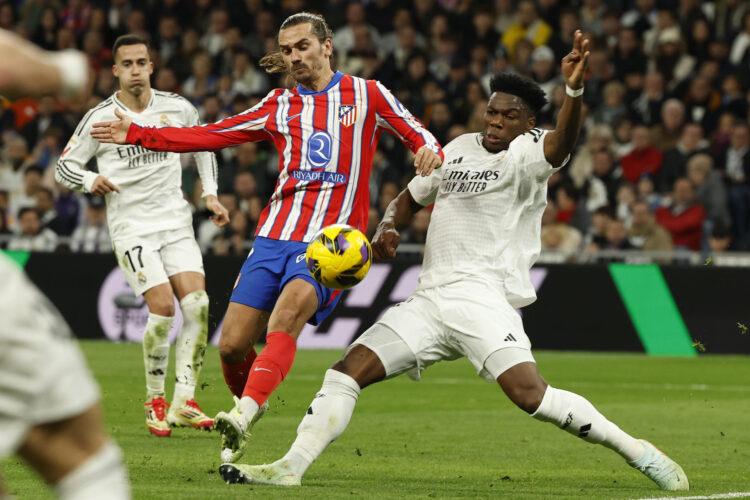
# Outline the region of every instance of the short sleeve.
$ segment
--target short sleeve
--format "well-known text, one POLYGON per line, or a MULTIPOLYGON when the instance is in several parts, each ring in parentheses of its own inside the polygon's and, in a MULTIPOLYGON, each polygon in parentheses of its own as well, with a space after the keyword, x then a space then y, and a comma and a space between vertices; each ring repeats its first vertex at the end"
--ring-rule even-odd
POLYGON ((569 160, 569 156, 566 158, 561 166, 556 168, 551 165, 547 159, 544 152, 544 142, 546 135, 551 131, 534 128, 527 132, 522 134, 512 141, 509 148, 509 153, 519 162, 526 167, 529 171, 538 176, 550 176, 564 166, 569 160))

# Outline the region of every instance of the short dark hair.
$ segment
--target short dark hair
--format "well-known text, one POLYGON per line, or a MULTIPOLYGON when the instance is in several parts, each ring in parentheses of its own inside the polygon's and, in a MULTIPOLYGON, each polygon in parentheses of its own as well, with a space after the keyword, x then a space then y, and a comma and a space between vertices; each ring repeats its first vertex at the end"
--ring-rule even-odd
POLYGON ((501 92, 516 96, 522 99, 524 103, 528 106, 534 116, 538 115, 541 110, 548 102, 545 93, 537 83, 530 79, 514 73, 506 73, 497 73, 491 80, 490 85, 491 93, 501 92))
POLYGON ((44 170, 38 165, 34 164, 26 167, 23 176, 25 177, 30 173, 36 173, 41 176, 43 176, 44 170))
POLYGON ((112 50, 113 58, 116 59, 118 50, 121 46, 125 46, 142 44, 146 46, 147 50, 151 49, 148 41, 144 38, 137 35, 132 34, 120 35, 115 41, 112 50))
POLYGON ((39 214, 38 211, 33 207, 26 206, 19 209, 17 217, 20 220, 26 213, 30 212, 36 214, 38 218, 39 214))

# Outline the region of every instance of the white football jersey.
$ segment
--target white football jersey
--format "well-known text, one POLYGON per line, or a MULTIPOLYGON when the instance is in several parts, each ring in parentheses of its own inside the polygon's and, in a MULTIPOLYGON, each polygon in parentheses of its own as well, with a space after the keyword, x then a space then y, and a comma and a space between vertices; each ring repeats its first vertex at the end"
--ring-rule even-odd
MULTIPOLYGON (((480 133, 463 134, 444 147, 445 158, 442 166, 426 177, 415 176, 407 186, 414 199, 424 206, 435 203, 427 235, 424 259, 417 289, 425 289, 461 280, 478 279, 502 290, 513 307, 522 307, 536 300, 535 290, 530 281, 529 271, 541 251, 541 217, 547 202, 547 180, 557 170, 546 160, 543 149, 544 138, 548 131, 533 129, 513 140, 507 150, 491 154, 481 144, 482 137, 480 133)), ((476 298, 481 301, 481 292, 476 298)))
MULTIPOLYGON (((117 120, 113 110, 118 109, 142 125, 157 126, 191 126, 199 124, 198 112, 190 102, 176 94, 151 89, 151 99, 142 114, 131 111, 117 98, 117 92, 87 113, 80 122, 56 165, 56 180, 69 188, 90 193, 91 186, 98 174, 84 169, 91 157, 96 157, 99 173, 108 179, 120 189, 120 193, 112 192, 106 195, 108 225, 113 240, 121 239, 191 226, 192 216, 190 208, 182 193, 182 170, 179 153, 149 151, 141 146, 101 143, 90 136, 92 123, 117 120)), ((217 186, 217 166, 214 154, 207 151, 194 154, 203 186, 203 195, 216 194, 217 186)))

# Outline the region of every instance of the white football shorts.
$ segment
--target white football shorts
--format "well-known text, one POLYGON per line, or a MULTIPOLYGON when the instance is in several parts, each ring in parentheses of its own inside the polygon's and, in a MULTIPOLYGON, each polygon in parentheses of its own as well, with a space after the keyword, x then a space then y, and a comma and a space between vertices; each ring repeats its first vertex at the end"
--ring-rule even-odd
POLYGON ((29 429, 36 425, 63 420, 83 413, 99 401, 100 397, 98 386, 92 377, 65 321, 53 305, 31 283, 13 264, 3 257, 0 261, 0 280, 3 284, 0 294, 0 398, 0 458, 10 455, 22 444, 29 429))
POLYGON ((185 227, 177 230, 168 230, 126 239, 113 240, 113 245, 118 262, 128 283, 133 290, 136 296, 141 295, 146 291, 155 286, 168 282, 171 276, 184 272, 197 272, 204 275, 202 255, 199 247, 196 241, 192 227, 185 227))
POLYGON ((482 378, 493 383, 501 373, 515 365, 524 362, 535 362, 531 352, 531 344, 524 330, 520 316, 507 301, 503 293, 481 281, 464 281, 417 291, 407 300, 390 308, 381 319, 351 345, 362 344, 377 354, 385 368, 387 378, 406 372, 413 380, 419 380, 421 372, 430 365, 441 360, 453 360, 466 356, 482 378))

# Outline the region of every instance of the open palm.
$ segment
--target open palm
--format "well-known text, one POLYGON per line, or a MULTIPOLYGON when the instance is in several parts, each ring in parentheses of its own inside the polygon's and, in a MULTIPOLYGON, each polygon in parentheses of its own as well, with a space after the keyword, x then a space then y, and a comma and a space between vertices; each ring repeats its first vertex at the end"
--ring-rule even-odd
POLYGON ((115 114, 120 120, 113 121, 94 123, 92 127, 91 136, 103 143, 110 143, 125 144, 129 128, 133 120, 116 109, 115 109, 115 114))

